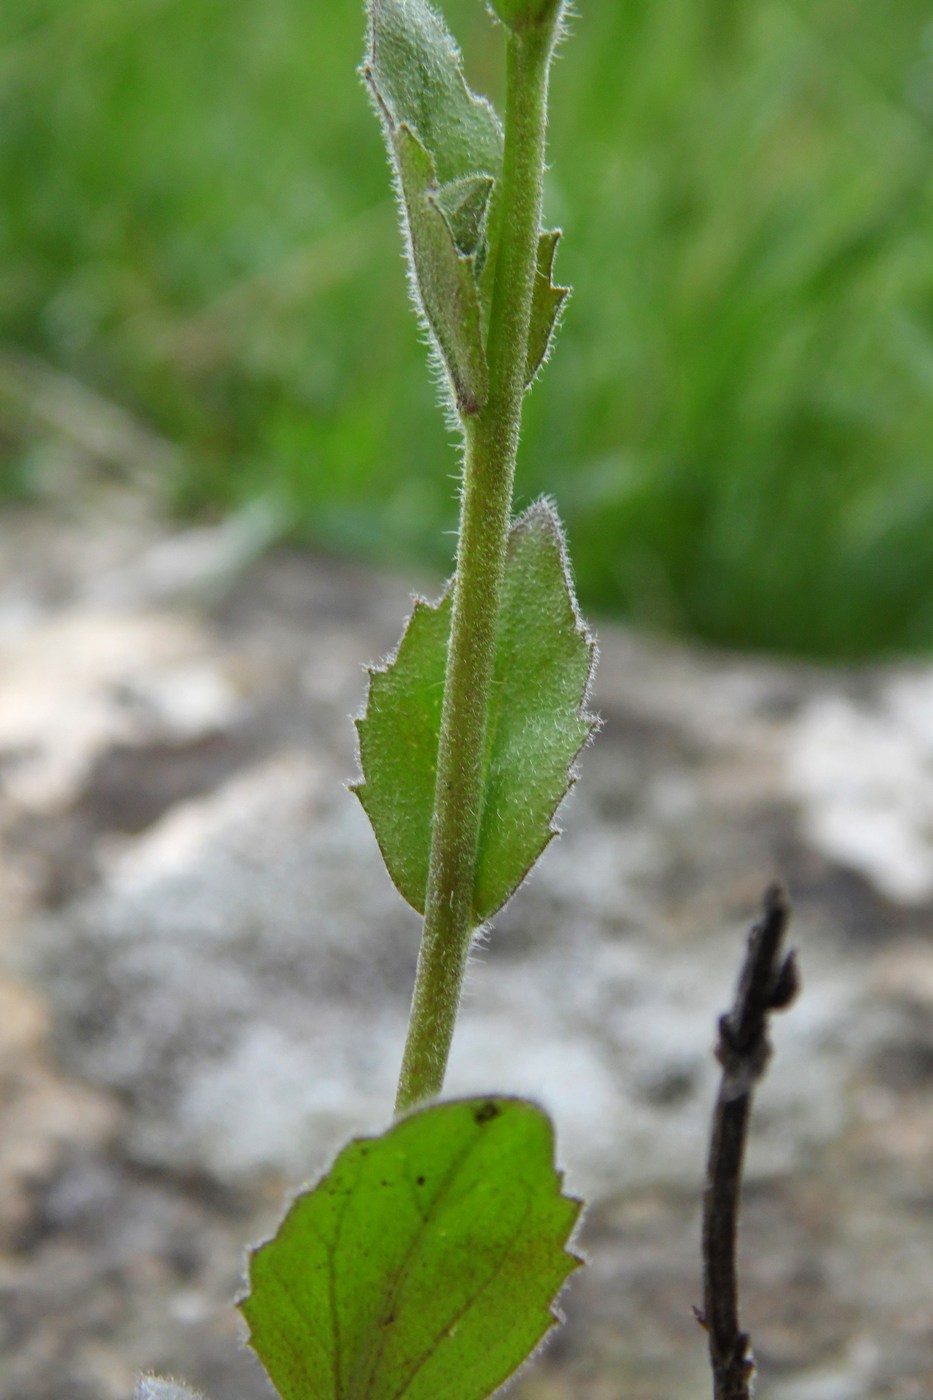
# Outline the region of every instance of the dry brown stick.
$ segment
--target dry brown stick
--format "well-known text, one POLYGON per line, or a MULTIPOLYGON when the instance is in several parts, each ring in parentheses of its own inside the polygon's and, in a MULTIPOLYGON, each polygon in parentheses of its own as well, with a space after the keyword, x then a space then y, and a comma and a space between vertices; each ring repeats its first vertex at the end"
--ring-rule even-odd
POLYGON ((754 1087, 764 1074, 772 1050, 767 1034, 769 1013, 788 1007, 800 987, 794 952, 783 954, 782 943, 790 911, 784 891, 775 884, 764 895, 762 919, 752 928, 732 1010, 720 1018, 716 1056, 724 1069, 713 1118, 703 1216, 704 1311, 696 1314, 708 1333, 714 1400, 749 1400, 754 1366, 748 1334, 739 1325, 736 1255, 739 1204, 746 1138, 754 1087))

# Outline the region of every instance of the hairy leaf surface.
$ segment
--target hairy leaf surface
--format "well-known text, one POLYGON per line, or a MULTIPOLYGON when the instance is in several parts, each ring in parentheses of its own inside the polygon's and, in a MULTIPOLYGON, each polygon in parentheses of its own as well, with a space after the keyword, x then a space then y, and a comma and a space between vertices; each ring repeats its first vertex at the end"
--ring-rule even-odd
POLYGON ((561 1179, 553 1164, 553 1136, 549 1120, 537 1106, 519 1099, 493 1098, 435 1104, 396 1123, 381 1137, 352 1140, 317 1187, 297 1197, 274 1238, 252 1253, 249 1270, 250 1293, 240 1305, 250 1327, 250 1342, 284 1400, 482 1400, 508 1379, 557 1319, 551 1303, 578 1261, 566 1248, 580 1205, 561 1194, 561 1179))
POLYGON ((421 305, 453 384, 456 401, 465 412, 475 412, 486 401, 488 382, 474 255, 460 252, 456 237, 468 238, 471 212, 474 224, 478 216, 475 208, 456 206, 450 214, 441 204, 430 157, 409 128, 403 125, 394 134, 399 180, 410 233, 412 262, 421 305))
MULTIPOLYGON (((584 708, 596 648, 576 610, 559 522, 549 505, 540 502, 516 522, 510 533, 496 648, 493 695, 487 734, 486 778, 473 911, 476 925, 491 917, 509 898, 556 831, 551 821, 572 780, 572 764, 595 724, 584 708)), ((435 606, 418 601, 395 656, 384 669, 372 672, 366 713, 357 722, 363 781, 354 788, 368 814, 391 877, 406 900, 423 914, 426 895, 443 687, 452 603, 448 592, 435 606)))
POLYGON ((450 628, 451 596, 449 590, 435 605, 418 598, 394 656, 384 669, 372 669, 366 711, 356 722, 363 781, 352 786, 367 813, 388 870, 399 892, 419 913, 423 913, 427 885, 442 700, 450 628))
POLYGON ((424 0, 370 0, 370 51, 362 72, 373 90, 390 134, 402 123, 410 127, 431 156, 439 182, 446 183, 476 174, 496 176, 501 166, 503 142, 501 126, 491 104, 469 90, 464 77, 458 47, 439 16, 424 0))
POLYGON ((465 255, 478 257, 484 249, 484 234, 487 209, 494 181, 489 176, 471 176, 464 179, 451 182, 439 188, 434 200, 443 214, 459 251, 465 255))
POLYGON ((451 381, 457 405, 463 413, 476 413, 486 401, 487 387, 480 277, 486 258, 486 212, 490 194, 502 162, 502 131, 492 107, 467 88, 456 45, 437 14, 422 0, 370 0, 371 52, 362 69, 382 117, 407 228, 413 293, 430 329, 451 381))
POLYGON ((560 230, 550 230, 539 234, 536 270, 533 293, 526 365, 525 385, 530 385, 548 354, 551 340, 561 308, 570 291, 567 287, 555 286, 552 280, 554 257, 561 234, 560 230))
POLYGON ((584 708, 595 660, 595 644, 577 612, 560 524, 550 504, 540 501, 513 525, 510 535, 497 640, 493 705, 488 732, 485 794, 474 905, 477 924, 489 918, 507 901, 556 832, 551 820, 571 784, 573 763, 596 723, 584 708))

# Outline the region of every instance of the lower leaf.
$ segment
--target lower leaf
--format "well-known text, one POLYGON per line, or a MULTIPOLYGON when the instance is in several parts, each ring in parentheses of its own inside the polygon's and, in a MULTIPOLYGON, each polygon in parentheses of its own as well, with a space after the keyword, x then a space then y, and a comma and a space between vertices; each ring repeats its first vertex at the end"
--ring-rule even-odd
POLYGON ((554 1169, 552 1124, 540 1108, 525 1100, 498 1097, 436 1104, 400 1120, 380 1137, 355 1139, 343 1150, 319 1185, 296 1199, 274 1238, 253 1252, 249 1268, 250 1292, 240 1305, 250 1327, 250 1342, 284 1400, 484 1400, 509 1378, 557 1320, 552 1304, 567 1277, 581 1262, 565 1248, 579 1213, 580 1203, 561 1194, 561 1177, 554 1169))

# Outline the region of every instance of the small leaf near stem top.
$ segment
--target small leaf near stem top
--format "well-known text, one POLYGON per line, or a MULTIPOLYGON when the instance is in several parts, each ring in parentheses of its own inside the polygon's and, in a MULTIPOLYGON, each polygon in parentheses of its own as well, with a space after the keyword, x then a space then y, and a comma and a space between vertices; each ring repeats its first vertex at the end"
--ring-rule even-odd
POLYGON ((487 318, 481 291, 481 276, 486 259, 486 209, 502 164, 503 142, 500 124, 491 106, 467 88, 456 46, 438 16, 421 0, 370 0, 370 55, 362 70, 382 119, 398 189, 411 271, 412 293, 448 375, 455 404, 461 414, 475 414, 486 401, 488 385, 484 333, 487 318))
POLYGON ((414 282, 422 310, 451 383, 455 402, 461 413, 474 414, 486 401, 488 390, 488 372, 483 340, 475 254, 461 252, 456 239, 471 236, 466 225, 472 211, 461 206, 448 213, 441 201, 444 193, 437 185, 431 158, 407 125, 400 125, 394 132, 394 146, 401 197, 406 214, 414 282))
POLYGON ((436 12, 423 0, 369 0, 370 50, 361 72, 372 90, 390 135, 399 124, 409 125, 431 157, 441 184, 479 173, 497 176, 502 164, 503 140, 502 128, 491 104, 471 91, 466 82, 457 45, 436 12))
POLYGON ((559 230, 550 230, 540 234, 539 238, 529 331, 525 378, 526 386, 531 384, 549 354, 552 338, 564 304, 570 293, 569 288, 554 284, 552 279, 554 258, 561 234, 559 230))

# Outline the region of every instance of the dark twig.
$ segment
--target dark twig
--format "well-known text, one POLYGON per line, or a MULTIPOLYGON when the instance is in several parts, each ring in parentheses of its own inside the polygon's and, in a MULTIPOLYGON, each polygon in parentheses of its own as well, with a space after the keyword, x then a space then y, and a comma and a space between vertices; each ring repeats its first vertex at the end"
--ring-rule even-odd
POLYGON ((720 1018, 716 1054, 723 1071, 712 1127, 703 1217, 704 1311, 696 1314, 708 1332, 714 1400, 749 1400, 754 1367, 749 1338, 739 1327, 736 1258, 738 1216, 745 1145, 754 1088, 766 1070, 771 1051, 768 1034, 768 1014, 788 1007, 800 988, 794 953, 782 954, 782 943, 790 912, 784 891, 775 884, 765 893, 762 917, 751 930, 732 1011, 720 1018))

